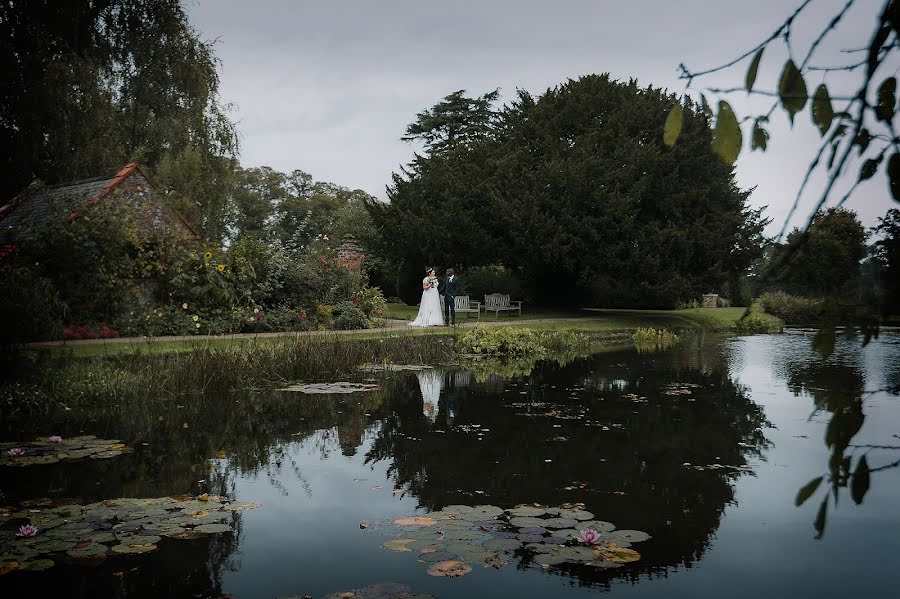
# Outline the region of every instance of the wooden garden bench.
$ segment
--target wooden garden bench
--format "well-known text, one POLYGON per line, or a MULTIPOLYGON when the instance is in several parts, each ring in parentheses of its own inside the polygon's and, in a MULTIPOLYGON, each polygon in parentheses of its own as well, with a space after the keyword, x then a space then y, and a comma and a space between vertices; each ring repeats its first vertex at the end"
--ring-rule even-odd
POLYGON ((495 293, 493 294, 485 295, 485 302, 484 304, 485 312, 494 311, 496 316, 501 312, 512 312, 517 311, 519 316, 521 316, 522 310, 522 301, 511 301, 509 294, 503 294, 495 293))
MULTIPOLYGON (((458 314, 462 313, 469 314, 475 313, 480 321, 481 302, 475 301, 471 301, 468 295, 463 296, 456 296, 454 304, 456 313, 458 314)), ((442 314, 444 310, 445 297, 440 295, 442 314)))

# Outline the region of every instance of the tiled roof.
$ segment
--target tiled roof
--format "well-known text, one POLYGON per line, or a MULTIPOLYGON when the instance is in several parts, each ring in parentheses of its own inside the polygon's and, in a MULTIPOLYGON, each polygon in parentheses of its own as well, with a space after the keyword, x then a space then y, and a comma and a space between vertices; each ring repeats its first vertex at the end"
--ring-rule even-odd
MULTIPOLYGON (((101 199, 136 170, 151 186, 155 186, 146 171, 136 163, 130 163, 121 169, 112 177, 103 177, 48 187, 32 184, 25 190, 0 208, 0 246, 10 245, 28 239, 31 235, 30 229, 51 218, 60 218, 67 215, 71 219, 76 218, 81 211, 89 207, 101 199)), ((184 226, 193 238, 199 238, 196 232, 181 214, 173 210, 176 217, 184 226)))
POLYGON ((102 177, 57 186, 43 187, 34 184, 0 209, 0 245, 13 243, 31 237, 30 227, 53 218, 58 218, 83 208, 87 200, 101 191, 106 185, 112 181, 114 177, 102 177))

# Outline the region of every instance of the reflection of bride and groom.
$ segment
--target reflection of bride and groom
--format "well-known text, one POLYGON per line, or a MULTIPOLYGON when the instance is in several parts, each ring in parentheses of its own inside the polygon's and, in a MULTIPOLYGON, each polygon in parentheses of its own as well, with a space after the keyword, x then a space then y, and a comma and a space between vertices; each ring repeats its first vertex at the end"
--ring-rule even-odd
POLYGON ((416 372, 423 400, 423 415, 434 424, 437 420, 439 412, 445 412, 447 426, 452 426, 459 411, 456 389, 468 386, 471 378, 471 372, 449 372, 445 373, 435 369, 427 369, 416 372), (439 409, 443 398, 443 410, 439 409))
POLYGON ((455 306, 455 298, 459 291, 459 278, 452 267, 447 269, 443 289, 439 290, 439 281, 433 268, 429 268, 422 282, 423 290, 422 297, 417 317, 408 326, 416 327, 449 326, 455 325, 456 321, 455 306), (441 305, 441 298, 443 298, 443 309, 441 305))

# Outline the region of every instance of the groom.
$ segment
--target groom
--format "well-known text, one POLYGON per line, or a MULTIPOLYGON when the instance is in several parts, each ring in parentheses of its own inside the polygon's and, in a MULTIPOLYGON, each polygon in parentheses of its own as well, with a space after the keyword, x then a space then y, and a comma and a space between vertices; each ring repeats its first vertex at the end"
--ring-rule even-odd
POLYGON ((445 326, 456 325, 455 298, 459 290, 459 277, 455 275, 455 270, 451 267, 446 270, 446 278, 443 292, 444 298, 444 316, 445 326))

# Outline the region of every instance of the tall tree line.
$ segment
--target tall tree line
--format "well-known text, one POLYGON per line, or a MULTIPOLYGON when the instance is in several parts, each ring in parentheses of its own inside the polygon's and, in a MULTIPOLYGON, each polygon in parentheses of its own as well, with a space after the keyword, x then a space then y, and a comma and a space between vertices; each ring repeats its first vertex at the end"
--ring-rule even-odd
POLYGON ((685 102, 682 136, 675 148, 663 145, 661 131, 675 97, 653 87, 641 88, 635 81, 621 82, 602 74, 568 81, 536 97, 522 90, 510 104, 486 112, 483 101, 496 98, 490 94, 462 102, 457 91, 417 117, 405 136, 425 143, 425 151, 394 177, 388 193, 391 202, 370 206, 374 221, 382 233, 382 251, 407 267, 404 277, 416 282, 415 274, 426 264, 452 264, 465 267, 499 263, 520 273, 535 298, 545 303, 645 306, 673 306, 711 291, 734 296, 753 262, 760 257, 764 218, 747 204, 750 191, 738 189, 732 169, 712 153, 709 119, 698 106, 685 102), (451 145, 438 127, 453 123, 457 132, 451 145))

